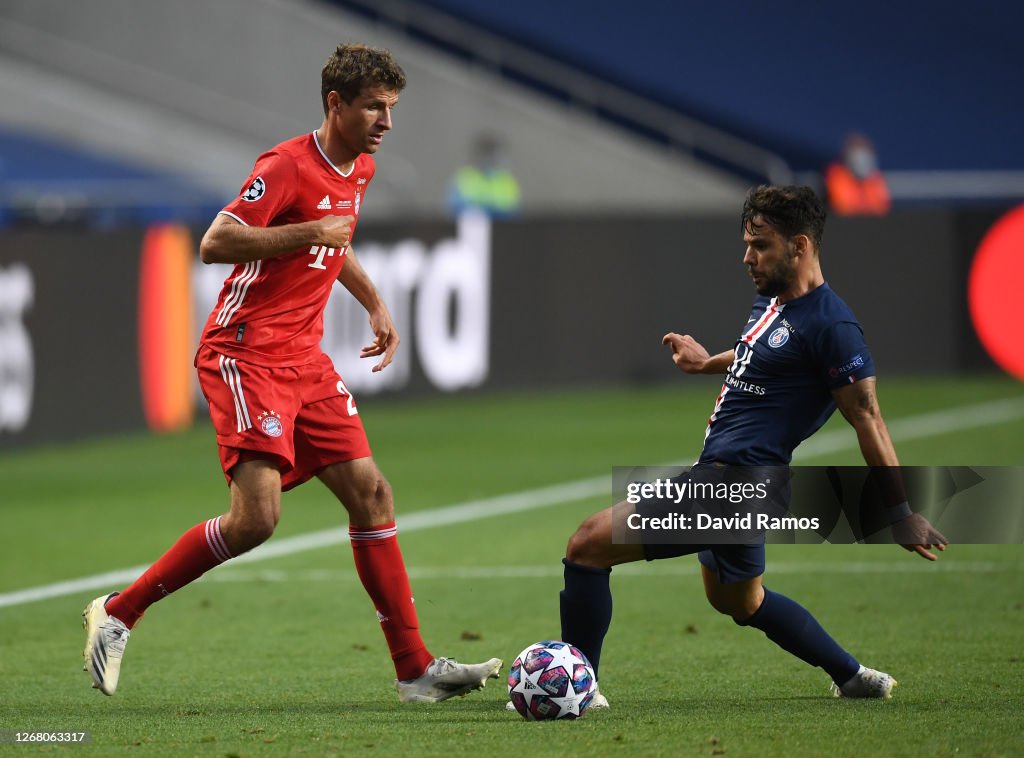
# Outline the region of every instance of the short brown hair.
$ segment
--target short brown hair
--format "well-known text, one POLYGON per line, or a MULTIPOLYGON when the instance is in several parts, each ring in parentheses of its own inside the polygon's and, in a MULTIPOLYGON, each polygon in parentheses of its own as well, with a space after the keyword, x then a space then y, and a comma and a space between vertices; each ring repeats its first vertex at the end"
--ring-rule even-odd
POLYGON ((360 44, 340 44, 326 61, 322 70, 322 99, 325 115, 328 109, 328 93, 335 90, 347 102, 352 102, 367 86, 382 85, 399 92, 406 86, 405 74, 388 49, 373 48, 360 44))
POLYGON ((807 235, 814 244, 816 249, 820 249, 827 215, 823 204, 812 188, 805 186, 771 186, 764 185, 751 189, 747 194, 742 213, 742 227, 744 231, 750 230, 756 219, 773 227, 783 236, 789 238, 799 234, 807 235))

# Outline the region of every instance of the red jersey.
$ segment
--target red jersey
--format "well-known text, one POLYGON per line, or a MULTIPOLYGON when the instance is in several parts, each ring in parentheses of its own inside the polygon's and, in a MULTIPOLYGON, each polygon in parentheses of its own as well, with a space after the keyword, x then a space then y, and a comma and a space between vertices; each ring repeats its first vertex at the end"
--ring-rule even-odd
MULTIPOLYGON (((297 366, 315 360, 320 353, 319 344, 323 334, 323 313, 333 286, 342 269, 348 248, 338 249, 314 245, 271 258, 236 265, 224 283, 216 305, 206 323, 200 342, 220 354, 267 367, 297 366)), ((361 202, 376 168, 370 154, 359 154, 348 174, 343 174, 324 154, 314 132, 279 144, 259 157, 239 197, 220 211, 249 226, 270 227, 321 219, 325 215, 352 215, 358 220, 361 202)))

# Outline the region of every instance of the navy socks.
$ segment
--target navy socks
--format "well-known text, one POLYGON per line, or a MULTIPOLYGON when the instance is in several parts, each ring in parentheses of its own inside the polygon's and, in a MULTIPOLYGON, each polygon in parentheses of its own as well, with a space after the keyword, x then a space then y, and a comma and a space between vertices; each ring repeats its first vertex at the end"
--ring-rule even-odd
MULTIPOLYGON (((858 661, 834 641, 807 609, 786 596, 764 588, 765 596, 761 606, 748 620, 737 624, 759 629, 778 646, 811 665, 822 668, 837 684, 842 685, 855 675, 859 669, 858 661)), ((560 593, 561 639, 576 646, 588 657, 597 675, 603 642, 609 628, 612 616, 612 597, 610 589, 610 569, 591 568, 563 559, 565 589, 560 593)))
POLYGON ((752 626, 764 632, 767 637, 782 648, 813 666, 823 668, 837 684, 842 685, 855 675, 860 668, 856 659, 836 643, 810 613, 799 604, 787 597, 764 588, 765 598, 759 609, 746 621, 737 623, 742 626, 752 626))
POLYGON ((560 593, 561 639, 574 645, 586 655, 597 675, 603 641, 610 625, 612 614, 612 597, 610 589, 610 569, 592 568, 563 559, 564 569, 564 590, 560 593))

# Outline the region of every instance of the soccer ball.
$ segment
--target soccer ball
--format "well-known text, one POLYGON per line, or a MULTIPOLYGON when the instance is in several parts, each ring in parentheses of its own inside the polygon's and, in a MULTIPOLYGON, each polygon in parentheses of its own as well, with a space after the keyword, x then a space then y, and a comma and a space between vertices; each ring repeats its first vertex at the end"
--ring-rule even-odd
POLYGON ((581 651, 568 643, 559 641, 542 641, 530 645, 519 654, 512 664, 508 678, 508 688, 511 701, 520 715, 529 720, 576 719, 583 715, 591 703, 597 688, 597 680, 592 666, 581 651))

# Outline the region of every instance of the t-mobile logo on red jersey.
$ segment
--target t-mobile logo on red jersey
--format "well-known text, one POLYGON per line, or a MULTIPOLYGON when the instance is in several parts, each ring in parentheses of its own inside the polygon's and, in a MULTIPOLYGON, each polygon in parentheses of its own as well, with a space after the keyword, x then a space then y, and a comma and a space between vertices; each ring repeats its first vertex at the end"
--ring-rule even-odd
POLYGON ((324 262, 324 257, 334 257, 336 253, 342 257, 347 251, 347 247, 343 249, 339 252, 337 248, 314 245, 308 250, 310 255, 316 256, 315 260, 309 264, 309 267, 322 270, 326 270, 326 266, 324 262))

